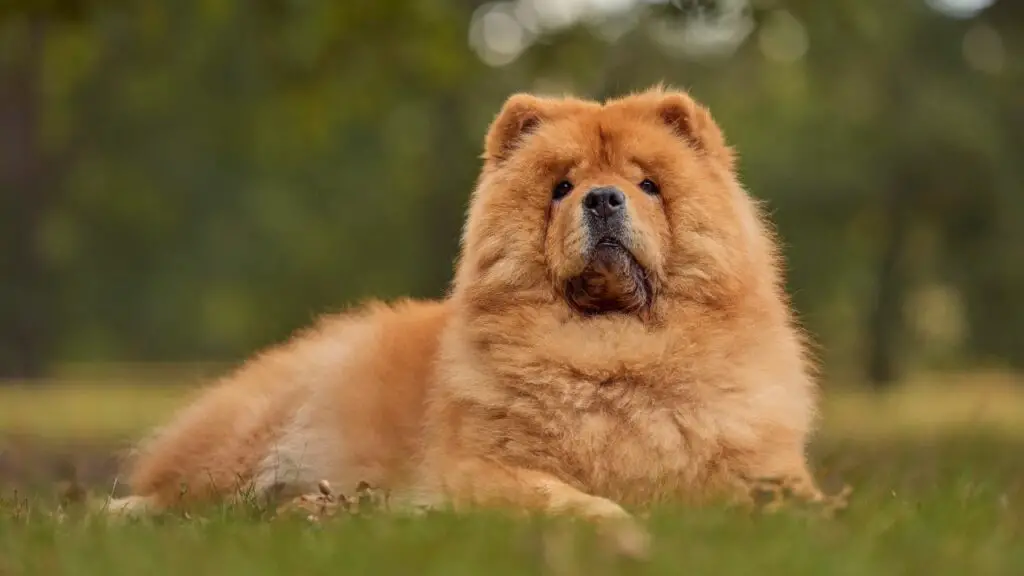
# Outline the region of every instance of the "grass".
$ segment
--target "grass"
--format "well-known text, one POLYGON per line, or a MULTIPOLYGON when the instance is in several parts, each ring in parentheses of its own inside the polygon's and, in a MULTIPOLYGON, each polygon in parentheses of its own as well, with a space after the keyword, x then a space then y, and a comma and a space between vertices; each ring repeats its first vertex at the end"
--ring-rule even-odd
MULTIPOLYGON (((0 576, 38 574, 110 575, 398 574, 671 574, 904 575, 1024 574, 1024 385, 1003 375, 972 375, 966 378, 920 378, 882 397, 851 389, 834 389, 825 396, 824 429, 812 448, 816 466, 827 487, 844 481, 854 488, 849 508, 831 519, 789 510, 767 515, 720 508, 654 511, 648 522, 655 536, 654 557, 644 565, 625 565, 611 560, 585 525, 516 521, 490 516, 399 518, 382 514, 338 518, 315 527, 300 519, 259 520, 247 509, 222 509, 188 520, 173 518, 126 524, 108 524, 94 517, 55 519, 56 495, 43 489, 27 497, 0 489, 0 576)), ((183 400, 182 390, 169 387, 131 388, 105 385, 77 388, 57 385, 41 389, 0 389, 0 434, 35 435, 35 454, 68 435, 89 437, 96 444, 135 434, 161 419, 183 400)))

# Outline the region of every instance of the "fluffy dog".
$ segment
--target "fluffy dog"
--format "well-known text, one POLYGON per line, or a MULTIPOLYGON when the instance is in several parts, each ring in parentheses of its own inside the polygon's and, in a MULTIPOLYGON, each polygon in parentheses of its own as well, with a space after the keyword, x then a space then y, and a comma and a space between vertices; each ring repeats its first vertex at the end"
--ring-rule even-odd
POLYGON ((452 291, 444 301, 374 304, 324 319, 289 342, 262 353, 210 389, 140 448, 129 473, 134 495, 112 503, 112 510, 160 510, 182 501, 223 497, 241 490, 282 493, 311 492, 322 478, 344 490, 362 481, 391 490, 402 500, 428 505, 491 506, 579 515, 597 522, 624 552, 643 554, 646 533, 624 508, 667 501, 698 502, 735 495, 744 478, 784 478, 807 498, 820 499, 804 455, 815 414, 816 386, 783 289, 775 240, 758 206, 737 181, 733 154, 708 111, 685 93, 656 88, 606 102, 514 95, 505 104, 486 134, 482 171, 473 194, 452 291))

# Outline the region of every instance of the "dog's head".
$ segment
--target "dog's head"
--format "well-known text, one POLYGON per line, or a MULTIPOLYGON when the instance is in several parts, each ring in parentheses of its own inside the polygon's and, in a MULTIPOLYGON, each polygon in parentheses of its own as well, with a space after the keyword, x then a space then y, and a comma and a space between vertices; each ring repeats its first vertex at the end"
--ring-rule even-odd
POLYGON ((749 269, 771 252, 755 204, 736 182, 733 155, 708 111, 684 93, 655 89, 602 104, 570 98, 544 98, 521 94, 508 99, 486 136, 483 170, 471 203, 455 289, 492 305, 560 303, 582 316, 624 314, 645 318, 662 299, 686 299, 714 303, 742 289, 749 269))

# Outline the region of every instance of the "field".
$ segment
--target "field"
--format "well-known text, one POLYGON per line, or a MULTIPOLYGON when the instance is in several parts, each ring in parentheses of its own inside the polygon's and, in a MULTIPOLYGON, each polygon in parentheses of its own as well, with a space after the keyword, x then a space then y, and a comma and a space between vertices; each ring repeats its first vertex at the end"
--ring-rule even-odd
POLYGON ((223 509, 192 517, 111 525, 68 505, 65 515, 57 514, 58 503, 84 490, 94 499, 114 488, 117 451, 184 400, 188 389, 159 383, 146 387, 122 386, 116 378, 36 387, 0 387, 0 575, 289 574, 737 574, 941 575, 1024 574, 1024 382, 1010 376, 973 374, 969 376, 921 377, 886 395, 873 395, 854 388, 834 387, 826 393, 822 431, 811 449, 825 488, 835 491, 842 482, 854 488, 848 508, 832 519, 792 510, 767 515, 719 508, 653 511, 648 521, 656 538, 653 558, 646 564, 625 564, 611 559, 586 527, 567 523, 514 521, 492 516, 400 518, 379 514, 344 516, 314 526, 300 517, 267 521, 257 509, 223 509))

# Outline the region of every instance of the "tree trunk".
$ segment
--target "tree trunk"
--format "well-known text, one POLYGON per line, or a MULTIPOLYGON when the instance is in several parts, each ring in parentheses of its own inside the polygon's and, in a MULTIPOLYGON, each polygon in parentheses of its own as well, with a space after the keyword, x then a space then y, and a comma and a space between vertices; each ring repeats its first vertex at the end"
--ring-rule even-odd
POLYGON ((463 123, 458 99, 454 94, 445 93, 437 96, 431 120, 431 153, 433 160, 429 180, 432 191, 426 213, 428 221, 425 241, 431 264, 424 277, 421 293, 434 297, 440 296, 449 288, 454 272, 454 261, 459 249, 459 240, 468 198, 474 183, 474 174, 467 170, 468 163, 452 161, 453 159, 469 157, 462 143, 463 123))
POLYGON ((0 378, 23 378, 40 376, 50 355, 53 337, 50 313, 52 286, 37 246, 38 233, 51 192, 49 184, 53 178, 38 140, 41 102, 40 77, 45 26, 42 17, 28 17, 19 50, 0 61, 0 205, 4 206, 0 214, 0 378))
POLYGON ((900 342, 904 326, 904 307, 907 284, 904 255, 912 222, 907 188, 895 184, 888 192, 886 207, 886 218, 885 243, 877 274, 876 297, 869 319, 868 340, 867 376, 871 384, 878 389, 886 388, 896 382, 900 376, 899 367, 900 342))

